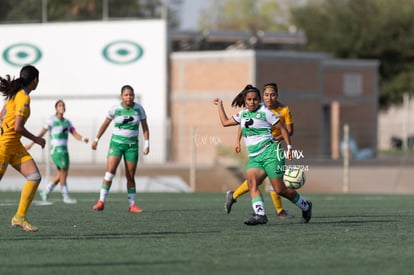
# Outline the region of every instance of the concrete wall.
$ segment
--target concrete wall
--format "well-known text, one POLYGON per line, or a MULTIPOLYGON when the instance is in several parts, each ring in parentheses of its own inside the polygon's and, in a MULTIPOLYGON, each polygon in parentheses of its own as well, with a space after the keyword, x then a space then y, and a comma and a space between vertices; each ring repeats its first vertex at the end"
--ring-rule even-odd
MULTIPOLYGON (((325 106, 334 101, 339 102, 340 106, 340 125, 348 124, 350 127, 350 135, 357 143, 360 148, 369 148, 376 151, 377 145, 377 133, 378 95, 378 61, 356 60, 326 60, 324 63, 324 77, 323 98, 325 106)), ((343 134, 341 128, 341 135, 343 134)))
MULTIPOLYGON (((55 113, 54 104, 60 98, 66 102, 67 112, 65 116, 72 121, 79 132, 93 140, 111 105, 118 103, 121 87, 129 83, 135 90, 136 98, 145 108, 150 129, 151 145, 154 150, 144 159, 151 163, 165 162, 167 150, 167 96, 167 28, 165 20, 126 20, 128 21, 83 22, 32 24, 0 25, 0 75, 18 76, 21 68, 24 64, 33 64, 40 70, 40 80, 37 89, 31 93, 31 116, 26 125, 33 133, 38 133, 47 119, 55 113)), ((109 128, 97 151, 93 151, 82 143, 70 141, 72 162, 105 162, 110 132, 109 128)), ((36 159, 40 159, 42 154, 41 150, 30 151, 36 159)))

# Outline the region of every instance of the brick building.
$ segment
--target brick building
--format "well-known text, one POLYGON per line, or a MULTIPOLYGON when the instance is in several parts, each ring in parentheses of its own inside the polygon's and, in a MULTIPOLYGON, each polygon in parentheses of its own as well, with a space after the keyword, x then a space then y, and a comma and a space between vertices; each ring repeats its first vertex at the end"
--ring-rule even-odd
POLYGON ((267 82, 276 82, 279 87, 279 99, 291 108, 295 126, 295 132, 292 139, 294 146, 302 151, 305 158, 340 158, 339 145, 341 139, 343 125, 348 124, 350 128, 350 134, 360 147, 369 148, 375 151, 377 147, 378 77, 378 62, 374 60, 352 60, 334 59, 325 54, 290 51, 252 50, 225 50, 223 51, 207 51, 175 52, 170 54, 170 89, 169 100, 171 123, 171 161, 188 162, 192 159, 192 152, 196 153, 197 163, 211 163, 215 161, 219 147, 233 148, 236 137, 236 127, 224 128, 220 124, 216 106, 211 102, 216 96, 223 99, 225 108, 229 116, 238 111, 230 106, 232 100, 246 84, 252 84, 260 88, 267 82))

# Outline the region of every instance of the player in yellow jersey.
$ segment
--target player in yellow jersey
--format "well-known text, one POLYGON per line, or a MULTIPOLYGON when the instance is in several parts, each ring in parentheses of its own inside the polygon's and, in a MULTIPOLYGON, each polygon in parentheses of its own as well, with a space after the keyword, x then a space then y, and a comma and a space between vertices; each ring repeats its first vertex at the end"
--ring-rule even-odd
POLYGON ((43 148, 46 142, 43 138, 35 136, 25 128, 25 124, 30 115, 30 98, 29 94, 36 89, 39 81, 39 72, 33 65, 26 65, 20 71, 20 77, 12 80, 9 74, 4 78, 0 77, 0 92, 5 97, 6 101, 0 114, 0 181, 4 174, 9 164, 21 174, 25 177, 26 180, 22 190, 17 211, 11 220, 11 225, 15 227, 19 227, 28 232, 37 232, 38 228, 30 224, 26 218, 26 215, 33 199, 36 194, 38 186, 41 180, 41 175, 36 163, 22 144, 20 140, 22 136, 27 138, 38 144, 43 148))
MULTIPOLYGON (((293 133, 293 121, 291 113, 289 107, 278 101, 278 88, 276 83, 270 83, 263 86, 263 100, 267 107, 274 113, 278 116, 280 120, 287 130, 288 133, 291 137, 293 133)), ((226 194, 225 211, 229 214, 231 210, 232 205, 236 202, 239 197, 249 191, 246 179, 235 191, 228 191, 226 194)), ((283 209, 282 200, 280 196, 274 191, 270 191, 270 193, 277 215, 280 219, 287 219, 295 216, 289 214, 286 210, 283 209)), ((272 133, 275 139, 279 141, 283 140, 280 130, 275 127, 272 128, 272 133)), ((238 135, 235 150, 238 154, 241 150, 241 144, 240 146, 241 135, 240 126, 239 128, 238 135)))

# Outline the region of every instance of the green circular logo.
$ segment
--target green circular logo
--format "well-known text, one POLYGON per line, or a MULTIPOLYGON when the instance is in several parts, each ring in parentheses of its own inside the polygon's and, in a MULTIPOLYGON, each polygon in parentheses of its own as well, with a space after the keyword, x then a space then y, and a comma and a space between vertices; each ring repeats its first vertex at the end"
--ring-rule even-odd
POLYGON ((134 62, 141 58, 143 54, 143 50, 141 46, 134 42, 125 40, 119 40, 108 44, 103 50, 102 54, 106 60, 112 63, 119 64, 129 64, 134 62))
POLYGON ((21 66, 27 64, 35 64, 41 59, 42 55, 41 50, 37 47, 31 44, 25 43, 17 43, 19 44, 14 44, 5 49, 2 56, 5 61, 9 64, 15 66, 21 66))

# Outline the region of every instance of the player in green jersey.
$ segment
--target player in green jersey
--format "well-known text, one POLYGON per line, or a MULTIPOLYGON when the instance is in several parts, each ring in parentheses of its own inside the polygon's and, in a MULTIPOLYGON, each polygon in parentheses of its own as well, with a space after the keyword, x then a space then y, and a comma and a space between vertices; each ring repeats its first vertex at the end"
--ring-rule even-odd
MULTIPOLYGON (((293 121, 292 116, 290 110, 288 106, 278 101, 278 88, 276 83, 269 83, 264 85, 263 90, 263 101, 270 110, 278 116, 281 123, 285 126, 290 137, 293 133, 293 121)), ((246 180, 234 191, 228 191, 226 194, 225 211, 229 214, 231 210, 232 206, 237 200, 241 196, 249 191, 247 181, 246 180)), ((284 210, 281 197, 275 192, 272 190, 269 191, 277 216, 282 220, 287 219, 295 217, 284 210)), ((282 141, 283 139, 280 130, 276 127, 272 127, 272 133, 276 141, 282 141)), ((235 148, 235 152, 240 154, 241 148, 240 141, 242 136, 240 126, 237 135, 237 140, 235 148)))
POLYGON ((264 201, 259 186, 267 175, 275 192, 286 198, 299 207, 302 211, 303 223, 308 223, 311 218, 312 203, 306 200, 295 190, 287 188, 283 182, 283 178, 285 163, 284 153, 278 142, 275 142, 272 134, 272 127, 276 127, 280 130, 284 140, 287 145, 287 155, 288 159, 292 160, 292 147, 288 133, 286 129, 282 124, 277 116, 264 105, 260 103, 261 101, 261 94, 259 89, 248 84, 236 97, 232 102, 232 106, 245 108, 230 118, 229 119, 224 109, 222 100, 218 98, 214 99, 214 104, 218 106, 218 111, 221 123, 224 127, 240 125, 242 129, 242 134, 249 156, 249 160, 246 166, 246 174, 253 211, 253 215, 249 218, 245 220, 245 224, 250 225, 265 224, 268 222, 264 207, 264 201))
MULTIPOLYGON (((40 191, 39 193, 43 201, 47 202, 50 194, 60 182, 61 191, 64 203, 70 204, 74 204, 78 201, 69 195, 67 180, 70 164, 70 160, 67 146, 69 133, 73 135, 76 140, 88 143, 89 139, 80 135, 72 124, 70 120, 66 119, 64 115, 66 108, 65 104, 63 100, 58 100, 55 104, 56 113, 48 119, 38 136, 43 137, 49 130, 50 138, 50 142, 51 158, 57 169, 57 173, 48 184, 43 191, 40 191)), ((25 147, 30 149, 33 144, 32 143, 25 147)))
POLYGON ((137 166, 139 153, 138 148, 138 142, 139 126, 141 125, 143 131, 144 143, 143 152, 146 156, 149 152, 149 131, 146 114, 143 107, 134 101, 135 95, 134 90, 130 85, 126 85, 121 88, 121 101, 111 107, 104 121, 99 129, 95 139, 92 145, 92 149, 96 150, 99 140, 106 130, 111 122, 114 122, 107 158, 106 172, 101 187, 99 201, 93 206, 93 210, 98 211, 104 210, 105 201, 109 193, 110 188, 118 166, 121 160, 124 159, 126 169, 125 174, 127 182, 127 188, 129 208, 129 212, 136 213, 144 212, 141 208, 136 205, 136 191, 135 174, 137 166))

